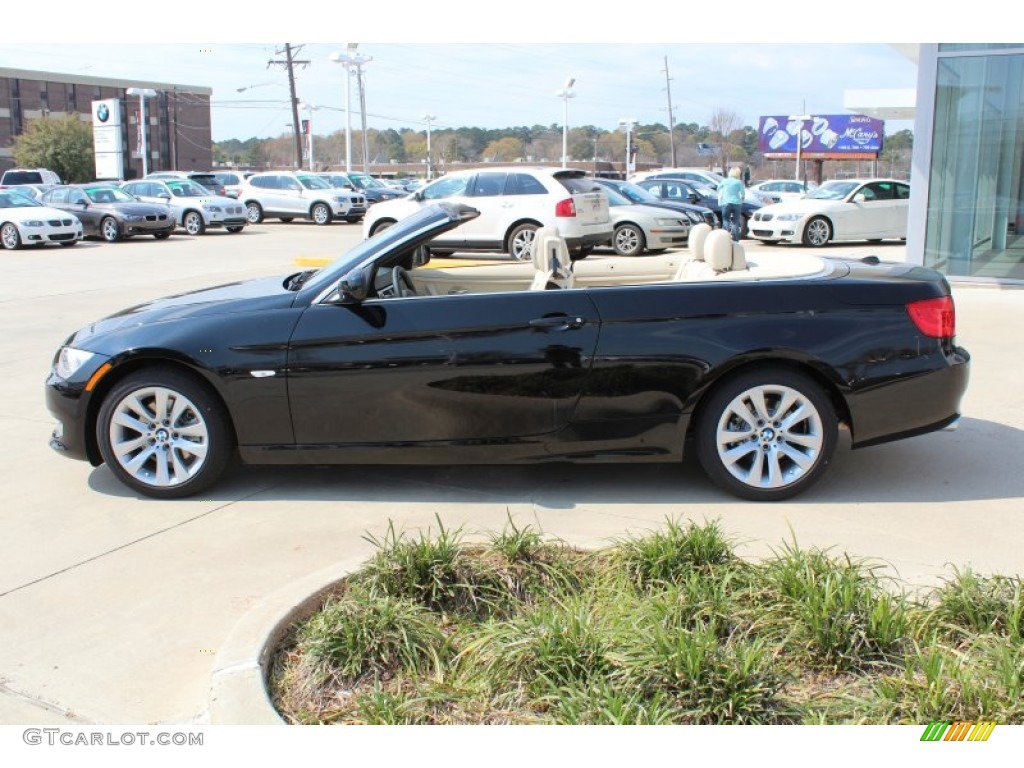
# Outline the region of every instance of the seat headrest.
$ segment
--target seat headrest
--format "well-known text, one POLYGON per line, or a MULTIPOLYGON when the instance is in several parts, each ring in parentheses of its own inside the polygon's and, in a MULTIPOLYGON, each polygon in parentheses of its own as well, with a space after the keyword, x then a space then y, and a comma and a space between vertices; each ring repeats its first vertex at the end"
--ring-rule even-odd
POLYGON ((688 238, 688 251, 692 260, 704 260, 704 245, 707 235, 713 230, 707 223, 699 223, 691 228, 688 238))
POLYGON ((544 226, 535 231, 532 249, 532 256, 535 270, 543 272, 550 272, 557 277, 564 277, 572 273, 572 262, 565 240, 554 226, 544 226))
POLYGON ((721 228, 709 232, 704 242, 704 260, 716 273, 731 270, 733 263, 733 242, 729 233, 721 228))

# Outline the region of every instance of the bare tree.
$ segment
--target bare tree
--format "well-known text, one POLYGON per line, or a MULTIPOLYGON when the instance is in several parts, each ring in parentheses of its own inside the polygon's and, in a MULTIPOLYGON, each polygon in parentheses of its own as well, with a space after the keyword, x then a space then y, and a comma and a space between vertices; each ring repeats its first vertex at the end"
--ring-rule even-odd
POLYGON ((728 109, 720 108, 712 113, 708 126, 712 134, 712 139, 720 148, 721 167, 723 172, 727 171, 730 158, 743 154, 742 148, 732 143, 730 139, 731 134, 743 128, 743 119, 736 113, 728 109))

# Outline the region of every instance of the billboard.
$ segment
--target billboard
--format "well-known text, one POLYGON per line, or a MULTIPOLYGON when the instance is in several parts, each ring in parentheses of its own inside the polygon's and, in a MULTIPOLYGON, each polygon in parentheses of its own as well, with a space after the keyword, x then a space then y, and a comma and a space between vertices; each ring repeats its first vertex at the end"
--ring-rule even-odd
POLYGON ((763 116, 759 118, 759 150, 765 153, 797 153, 797 135, 801 140, 801 152, 828 153, 835 154, 872 152, 877 153, 882 150, 884 138, 884 121, 866 116, 845 114, 841 115, 812 115, 802 121, 791 116, 763 116))

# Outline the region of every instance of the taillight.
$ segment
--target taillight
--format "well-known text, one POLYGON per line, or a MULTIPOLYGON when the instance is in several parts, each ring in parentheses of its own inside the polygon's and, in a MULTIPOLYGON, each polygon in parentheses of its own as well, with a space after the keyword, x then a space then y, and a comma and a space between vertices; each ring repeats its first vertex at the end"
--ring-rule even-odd
POLYGON ((555 213, 556 217, 574 217, 577 215, 575 205, 572 198, 568 198, 557 203, 555 207, 555 213))
POLYGON ((953 337, 955 333, 955 309, 953 300, 951 296, 917 301, 906 305, 907 312, 918 329, 923 334, 930 337, 939 338, 953 337))

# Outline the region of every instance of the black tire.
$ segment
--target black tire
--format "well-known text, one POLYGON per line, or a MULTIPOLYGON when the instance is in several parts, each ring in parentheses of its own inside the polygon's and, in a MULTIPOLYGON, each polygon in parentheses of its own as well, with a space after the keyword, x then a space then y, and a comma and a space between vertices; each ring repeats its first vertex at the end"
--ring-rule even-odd
POLYGON ((577 261, 585 259, 593 253, 594 249, 591 245, 590 246, 582 247, 570 253, 570 257, 571 261, 577 261))
POLYGON ((158 240, 163 240, 167 239, 171 236, 172 232, 173 231, 169 230, 153 233, 153 237, 158 240))
POLYGON ((114 218, 109 216, 102 219, 99 226, 100 235, 105 242, 112 243, 119 242, 122 238, 122 231, 120 226, 114 218))
POLYGON ((749 216, 741 216, 741 228, 740 239, 746 239, 749 234, 749 216))
POLYGON ((279 217, 279 220, 284 223, 289 223, 293 221, 295 217, 287 216, 282 216, 284 217, 279 217))
POLYGON ((531 261, 533 240, 536 232, 539 227, 537 224, 525 223, 514 227, 509 234, 506 244, 506 250, 512 258, 518 261, 531 261))
POLYGON ((206 227, 202 214, 197 211, 186 211, 182 218, 183 227, 189 235, 197 236, 205 233, 206 227))
POLYGON ((832 239, 833 233, 832 226, 828 219, 822 216, 814 216, 807 224, 804 231, 802 239, 804 245, 810 247, 823 247, 832 239))
POLYGON ((780 368, 767 367, 747 371, 726 380, 714 388, 700 408, 696 423, 695 444, 699 461, 710 479, 721 488, 738 497, 756 501, 775 501, 790 498, 804 491, 820 478, 829 466, 837 443, 838 425, 834 406, 820 386, 803 374, 780 368), (784 419, 785 414, 795 415, 798 407, 801 413, 798 418, 784 419))
POLYGON ((259 224, 263 222, 264 218, 263 210, 260 204, 255 201, 246 202, 246 217, 250 224, 259 224))
POLYGON ((226 227, 226 231, 230 233, 238 233, 243 231, 244 227, 245 226, 237 225, 235 226, 230 226, 226 227))
POLYGON ((345 220, 348 223, 353 224, 357 224, 361 222, 363 217, 359 216, 357 217, 346 217, 345 220))
POLYGON ((17 226, 9 222, 0 226, 0 242, 6 250, 15 250, 21 248, 23 244, 17 226))
POLYGON ((646 250, 646 240, 643 231, 639 226, 632 224, 623 224, 615 228, 612 240, 613 249, 620 256, 638 256, 646 250))
POLYGON ((394 225, 395 222, 392 220, 385 219, 376 223, 373 227, 370 233, 371 236, 375 235, 394 225))
POLYGON ((333 215, 329 206, 325 203, 315 203, 310 210, 310 218, 318 225, 328 225, 332 223, 333 215))
POLYGON ((103 459, 118 480, 136 492, 153 498, 168 499, 190 496, 212 485, 222 474, 234 454, 235 438, 230 422, 219 400, 205 383, 188 373, 163 367, 152 367, 132 373, 113 387, 104 399, 96 423, 96 438, 103 459), (139 428, 128 426, 134 422, 139 428))

